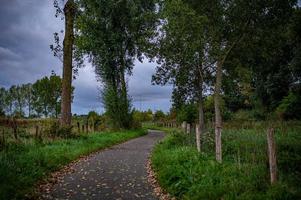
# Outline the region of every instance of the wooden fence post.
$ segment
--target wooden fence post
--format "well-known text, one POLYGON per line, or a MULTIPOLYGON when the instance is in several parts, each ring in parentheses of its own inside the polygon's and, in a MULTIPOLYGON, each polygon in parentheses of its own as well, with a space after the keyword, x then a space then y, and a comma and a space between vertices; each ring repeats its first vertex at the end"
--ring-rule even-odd
POLYGON ((17 123, 15 118, 13 118, 12 123, 13 134, 15 139, 18 140, 18 128, 17 123))
POLYGON ((35 127, 35 138, 37 139, 39 136, 39 126, 37 124, 35 127))
POLYGON ((6 146, 5 145, 5 131, 3 128, 2 133, 2 134, 0 142, 0 148, 4 147, 3 148, 6 146))
POLYGON ((196 143, 198 152, 202 151, 201 150, 200 137, 200 128, 198 124, 196 124, 196 143))
POLYGON ((276 183, 277 179, 277 166, 276 151, 276 147, 274 135, 274 130, 273 128, 269 128, 267 132, 267 136, 268 150, 269 166, 270 172, 270 178, 271 184, 272 184, 276 183))
POLYGON ((186 133, 189 134, 191 133, 191 124, 187 123, 187 126, 186 133))
POLYGON ((82 125, 82 130, 83 134, 85 132, 85 128, 83 123, 82 125))
POLYGON ((182 123, 182 130, 185 134, 186 133, 187 127, 187 123, 188 122, 184 121, 182 123))
POLYGON ((80 130, 80 124, 81 123, 77 122, 78 133, 82 132, 80 130))

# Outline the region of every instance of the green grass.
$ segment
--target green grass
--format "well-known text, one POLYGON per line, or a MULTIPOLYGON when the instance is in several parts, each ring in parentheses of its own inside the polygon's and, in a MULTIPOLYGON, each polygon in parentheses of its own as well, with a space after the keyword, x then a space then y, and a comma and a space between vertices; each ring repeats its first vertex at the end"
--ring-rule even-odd
POLYGON ((39 180, 46 177, 49 173, 56 170, 83 155, 86 155, 94 151, 102 149, 145 134, 146 130, 140 129, 142 130, 136 130, 108 133, 94 133, 86 135, 82 135, 76 138, 60 140, 46 143, 34 143, 9 145, 6 149, 0 152, 0 199, 20 199, 24 198, 24 195, 32 192, 34 184, 39 180))
POLYGON ((185 135, 179 132, 173 132, 167 136, 165 140, 156 146, 151 158, 153 167, 157 174, 158 179, 161 186, 178 199, 200 200, 201 199, 259 199, 301 199, 301 129, 300 123, 293 126, 278 127, 276 133, 277 154, 279 173, 279 182, 271 187, 269 180, 268 161, 267 156, 265 126, 256 126, 245 128, 232 128, 229 126, 223 133, 223 163, 220 164, 215 161, 214 150, 214 140, 212 131, 206 136, 206 140, 203 146, 202 153, 198 153, 195 147, 185 135))

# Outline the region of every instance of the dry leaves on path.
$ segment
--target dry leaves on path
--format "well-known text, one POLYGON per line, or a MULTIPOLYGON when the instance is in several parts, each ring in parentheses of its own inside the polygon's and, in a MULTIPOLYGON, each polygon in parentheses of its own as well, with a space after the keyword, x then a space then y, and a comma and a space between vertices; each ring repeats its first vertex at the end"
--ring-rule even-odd
POLYGON ((175 197, 171 197, 171 195, 169 194, 161 188, 156 178, 156 175, 152 168, 150 159, 148 159, 146 169, 147 167, 148 179, 149 182, 153 188, 155 195, 161 200, 176 200, 176 198, 175 197))

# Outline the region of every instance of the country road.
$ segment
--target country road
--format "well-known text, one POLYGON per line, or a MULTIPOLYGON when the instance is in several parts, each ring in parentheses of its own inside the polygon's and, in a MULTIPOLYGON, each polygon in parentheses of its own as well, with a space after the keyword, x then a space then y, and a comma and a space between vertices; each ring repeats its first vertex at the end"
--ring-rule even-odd
POLYGON ((157 142, 164 137, 164 133, 157 131, 149 131, 147 135, 131 140, 96 153, 90 156, 86 159, 75 164, 73 172, 65 175, 60 182, 53 186, 50 192, 41 196, 41 199, 87 199, 110 200, 131 200, 138 199, 153 200, 157 199, 153 193, 152 189, 147 180, 146 162, 152 149, 157 142))

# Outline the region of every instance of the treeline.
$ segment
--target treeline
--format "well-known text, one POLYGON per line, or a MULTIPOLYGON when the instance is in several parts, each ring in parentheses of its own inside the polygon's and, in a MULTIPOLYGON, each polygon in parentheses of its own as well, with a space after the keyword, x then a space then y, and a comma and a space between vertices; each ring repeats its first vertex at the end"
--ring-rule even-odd
POLYGON ((7 89, 2 87, 0 89, 0 116, 5 116, 26 117, 30 118, 41 117, 53 117, 57 118, 60 113, 60 108, 61 94, 62 82, 61 77, 52 72, 50 76, 46 76, 38 80, 34 83, 30 83, 18 85, 14 85, 7 89))

